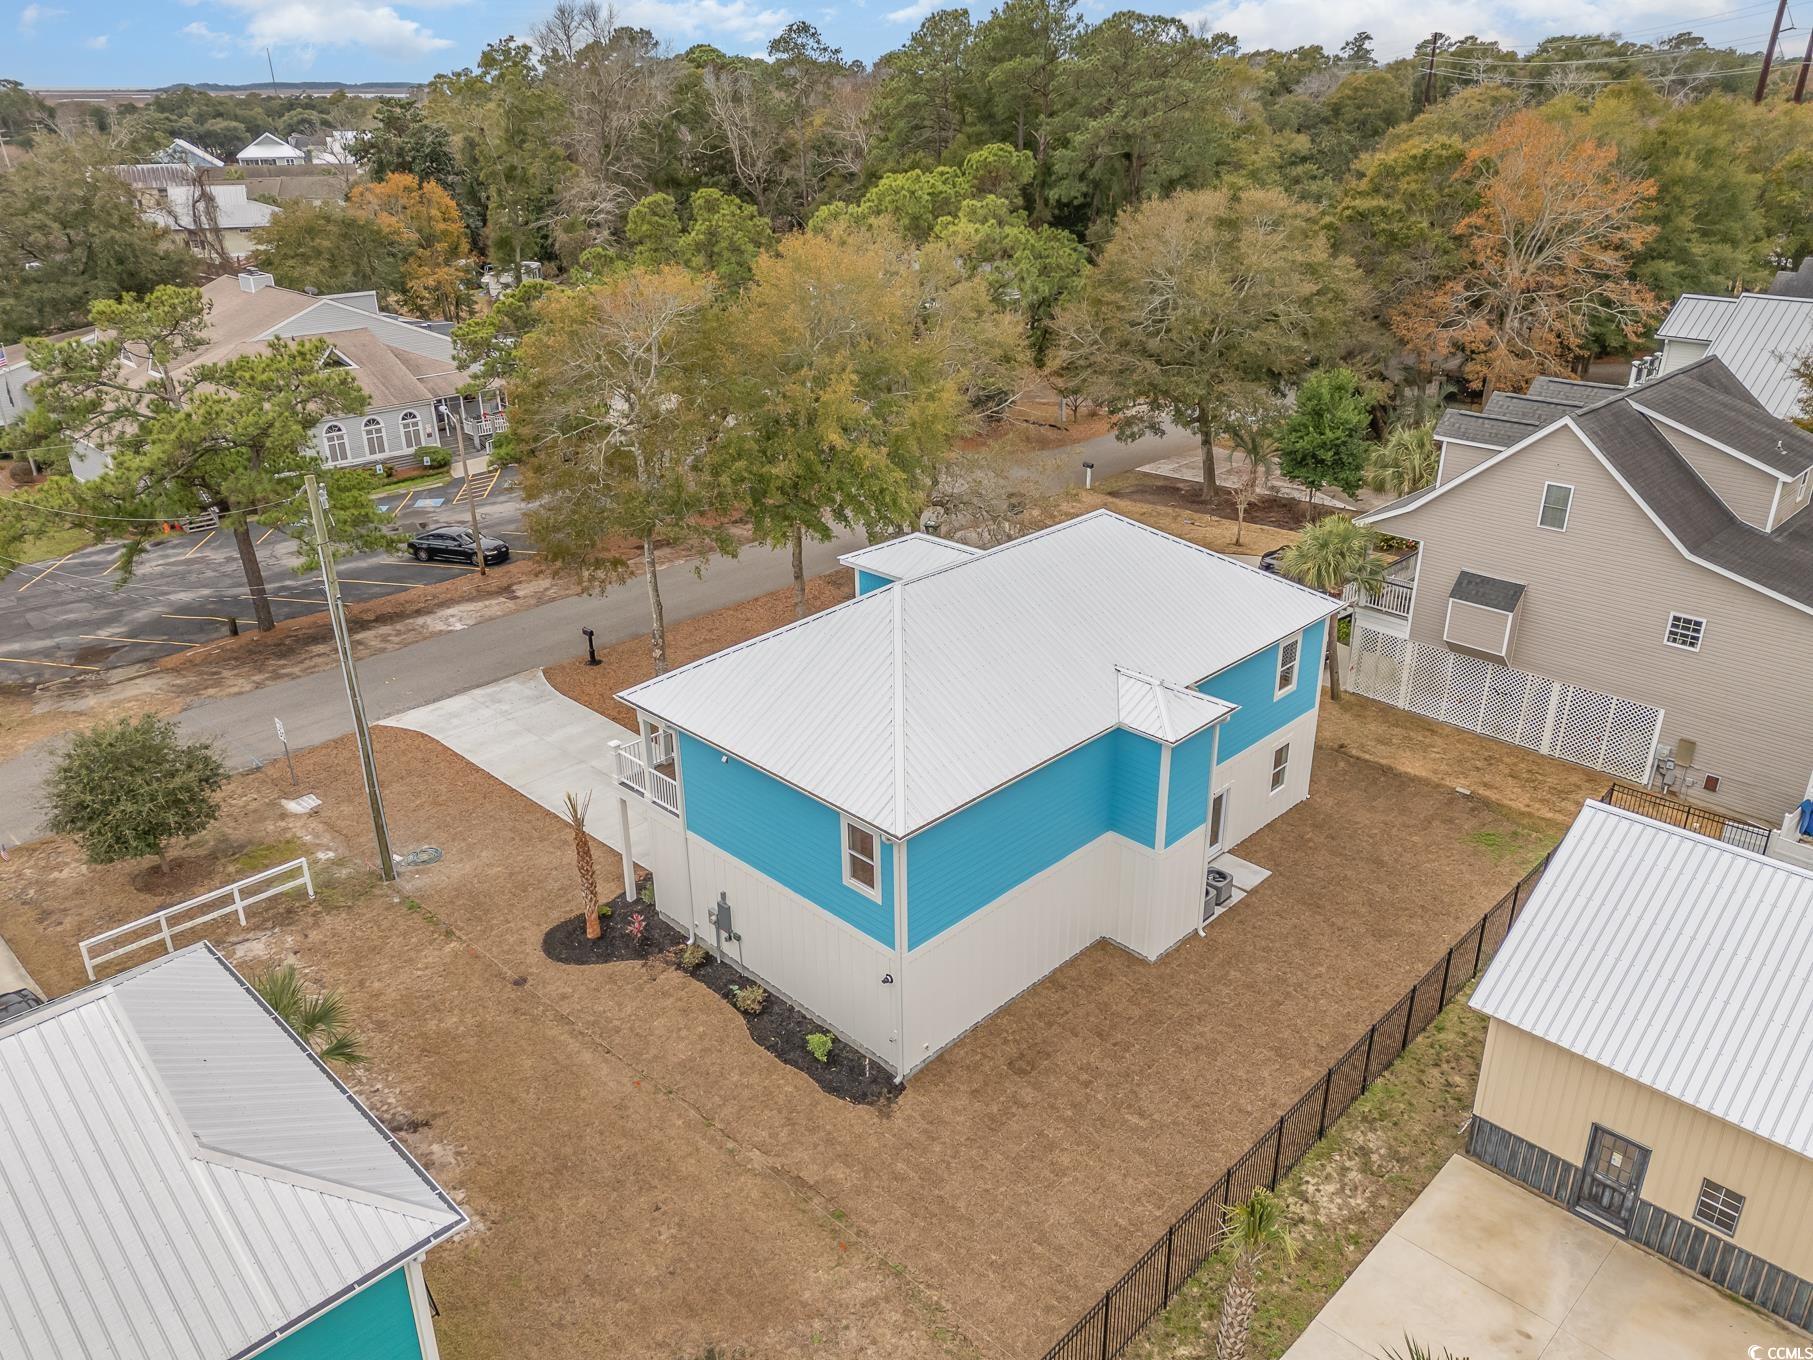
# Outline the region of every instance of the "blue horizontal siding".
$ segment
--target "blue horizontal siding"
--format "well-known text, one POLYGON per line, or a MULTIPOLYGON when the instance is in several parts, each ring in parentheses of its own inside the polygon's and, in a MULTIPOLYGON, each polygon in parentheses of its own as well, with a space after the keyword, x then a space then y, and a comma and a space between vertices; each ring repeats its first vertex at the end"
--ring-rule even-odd
POLYGON ((404 1269, 398 1269, 315 1319, 261 1354, 268 1360, 390 1360, 421 1360, 421 1352, 404 1269))
POLYGON ((1275 700, 1279 648, 1277 644, 1201 682, 1196 689, 1240 707, 1222 725, 1218 760, 1225 762, 1296 719, 1310 712, 1318 703, 1325 619, 1310 626, 1303 634, 1297 683, 1293 692, 1275 700))
POLYGON ((889 578, 858 569, 856 573, 856 594, 860 596, 884 587, 891 583, 889 578))
POLYGON ((1216 728, 1210 727, 1178 744, 1173 750, 1167 797, 1166 826, 1166 848, 1203 825, 1206 817, 1211 762, 1213 758, 1216 728))
POLYGON ((893 847, 882 841, 880 866, 883 901, 878 902, 843 882, 841 821, 837 811, 702 741, 682 732, 679 744, 687 829, 736 859, 888 947, 893 947, 893 847))
POLYGON ((909 949, 929 941, 1013 888, 1111 830, 1148 847, 1156 835, 1158 744, 1117 728, 1024 776, 910 839, 907 865, 909 949))

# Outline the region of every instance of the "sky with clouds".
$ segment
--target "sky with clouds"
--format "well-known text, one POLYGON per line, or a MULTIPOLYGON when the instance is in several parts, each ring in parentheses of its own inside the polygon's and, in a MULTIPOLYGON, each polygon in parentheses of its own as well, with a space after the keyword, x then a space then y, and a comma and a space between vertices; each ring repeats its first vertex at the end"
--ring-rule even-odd
MULTIPOLYGON (((35 86, 157 85, 183 81, 253 82, 265 80, 267 46, 280 79, 413 81, 471 63, 486 41, 507 32, 525 33, 553 0, 33 0, 13 8, 11 38, 0 71, 35 86)), ((1336 46, 1358 28, 1372 32, 1381 58, 1407 54, 1429 30, 1481 34, 1521 47, 1554 32, 1618 31, 1638 39, 1690 28, 1719 43, 1760 49, 1766 38, 1774 0, 1574 0, 1426 0, 1414 6, 1395 0, 1188 0, 1145 6, 1235 34, 1248 49, 1316 41, 1336 46)), ((618 0, 619 20, 649 28, 677 47, 705 40, 730 51, 757 51, 792 18, 807 18, 848 55, 869 61, 900 44, 937 0, 857 0, 832 7, 803 0, 618 0)), ((1125 3, 1084 0, 1084 14, 1098 18, 1125 3)), ((978 19, 992 6, 971 6, 978 19)))

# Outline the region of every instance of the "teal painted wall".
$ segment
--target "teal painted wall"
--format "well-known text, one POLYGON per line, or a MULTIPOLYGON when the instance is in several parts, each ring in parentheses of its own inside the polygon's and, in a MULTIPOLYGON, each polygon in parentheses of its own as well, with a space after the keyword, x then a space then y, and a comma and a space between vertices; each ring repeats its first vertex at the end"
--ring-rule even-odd
POLYGON ((858 569, 856 573, 856 594, 859 596, 884 587, 892 582, 888 578, 858 569))
POLYGON ((260 1360, 422 1360, 404 1269, 400 1268, 305 1325, 261 1354, 260 1360))
POLYGON ((1166 816, 1166 848, 1202 825, 1206 818, 1211 759, 1214 752, 1215 728, 1211 727, 1179 743, 1172 752, 1166 816))
POLYGON ((1197 684, 1196 689, 1240 707, 1222 726, 1218 758, 1223 763, 1315 707, 1320 690, 1324 620, 1304 630, 1296 689, 1281 698, 1274 700, 1279 648, 1277 644, 1197 684))
POLYGON ((1014 887, 1111 830, 1149 847, 1156 833, 1159 744, 1116 728, 1034 771, 913 837, 907 845, 909 949, 925 943, 1014 887))
POLYGON ((893 945, 893 850, 885 841, 880 845, 883 900, 879 903, 843 882, 841 821, 837 811, 731 756, 726 763, 720 750, 681 731, 679 745, 687 829, 776 882, 892 949, 893 945))

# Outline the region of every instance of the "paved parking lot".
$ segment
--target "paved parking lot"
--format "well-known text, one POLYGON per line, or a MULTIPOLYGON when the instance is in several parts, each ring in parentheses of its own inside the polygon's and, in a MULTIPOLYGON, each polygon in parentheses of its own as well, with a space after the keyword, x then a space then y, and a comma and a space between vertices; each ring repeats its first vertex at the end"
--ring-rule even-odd
MULTIPOLYGON (((142 661, 200 646, 228 635, 230 618, 243 630, 254 626, 250 598, 231 533, 217 531, 177 535, 152 543, 138 561, 132 580, 120 588, 109 570, 121 554, 118 544, 95 545, 58 560, 21 567, 0 582, 0 684, 10 681, 30 683, 142 661)), ((468 524, 467 497, 478 505, 481 532, 507 542, 514 556, 530 556, 534 550, 521 529, 523 506, 512 472, 507 469, 420 489, 407 488, 379 499, 408 534, 439 524, 468 524)), ((320 573, 295 574, 301 551, 291 538, 273 527, 254 527, 254 537, 274 615, 281 621, 324 609, 320 573)), ((404 556, 377 553, 341 558, 340 577, 348 604, 379 598, 476 569, 453 563, 417 563, 404 556)))

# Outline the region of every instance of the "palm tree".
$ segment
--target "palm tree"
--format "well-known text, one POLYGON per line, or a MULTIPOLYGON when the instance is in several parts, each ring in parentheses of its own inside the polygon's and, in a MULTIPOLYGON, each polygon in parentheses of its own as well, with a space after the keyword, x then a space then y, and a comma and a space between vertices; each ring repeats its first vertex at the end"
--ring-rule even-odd
MULTIPOLYGON (((1376 552, 1377 535, 1372 529, 1356 524, 1350 517, 1330 515, 1305 527, 1297 540, 1286 549, 1278 562, 1282 573, 1307 586, 1340 597, 1349 584, 1355 586, 1358 597, 1377 593, 1384 584, 1385 562, 1376 552)), ((1338 701, 1341 697, 1334 637, 1330 637, 1325 650, 1331 696, 1338 701)))
POLYGON ((1440 464, 1440 455, 1434 436, 1434 422, 1396 424, 1382 443, 1375 448, 1366 470, 1366 483, 1372 490, 1404 496, 1431 484, 1436 479, 1440 464))
POLYGON ((1227 1242, 1234 1252, 1233 1267, 1225 1289, 1217 1327, 1216 1360, 1245 1360, 1248 1350, 1250 1327, 1256 1311, 1256 1274, 1259 1263, 1276 1250, 1289 1262, 1295 1259, 1295 1246, 1284 1220, 1282 1204, 1271 1191, 1261 1186, 1243 1203, 1227 1206, 1224 1221, 1227 1242))
POLYGON ((1229 489, 1235 506, 1237 519, 1234 545, 1243 543, 1244 517, 1250 505, 1270 490, 1271 479, 1276 471, 1276 429, 1282 405, 1269 397, 1249 407, 1236 411, 1229 421, 1227 432, 1230 444, 1246 460, 1229 489))
POLYGON ((1467 1357, 1458 1356, 1446 1347, 1442 1348, 1439 1355, 1427 1345, 1406 1334, 1405 1339, 1405 1349, 1401 1352, 1394 1348, 1389 1348, 1383 1353, 1382 1360, 1467 1360, 1467 1357))
POLYGON ((577 869, 580 883, 586 939, 595 940, 601 938, 602 932, 597 898, 595 870, 589 837, 586 832, 585 825, 589 810, 590 793, 582 797, 569 791, 564 797, 567 819, 573 831, 577 869))
POLYGON ((270 967, 252 981, 252 987, 270 1009, 314 1052, 325 1061, 344 1066, 356 1065, 368 1061, 358 1037, 348 1024, 343 996, 337 990, 307 989, 293 963, 270 967))

